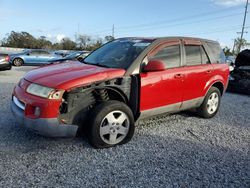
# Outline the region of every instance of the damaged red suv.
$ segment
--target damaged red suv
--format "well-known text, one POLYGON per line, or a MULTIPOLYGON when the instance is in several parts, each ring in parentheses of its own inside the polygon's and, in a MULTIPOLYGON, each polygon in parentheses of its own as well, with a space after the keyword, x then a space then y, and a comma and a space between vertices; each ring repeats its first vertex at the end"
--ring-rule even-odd
POLYGON ((218 111, 222 96, 227 86, 229 73, 229 68, 225 63, 225 57, 218 43, 209 40, 181 37, 168 37, 166 38, 123 38, 115 40, 106 44, 92 53, 82 61, 69 61, 64 63, 52 65, 36 69, 27 73, 14 89, 11 106, 14 114, 19 124, 41 135, 53 137, 66 137, 86 134, 91 145, 97 148, 103 148, 125 143, 131 139, 134 133, 135 123, 139 119, 165 113, 173 113, 194 108, 199 115, 205 118, 212 118, 218 111))

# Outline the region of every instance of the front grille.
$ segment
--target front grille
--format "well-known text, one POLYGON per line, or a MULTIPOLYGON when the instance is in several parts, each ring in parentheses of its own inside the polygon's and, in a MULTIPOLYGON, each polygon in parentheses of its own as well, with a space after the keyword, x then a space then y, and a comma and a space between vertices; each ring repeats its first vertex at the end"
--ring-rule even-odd
POLYGON ((18 107, 23 110, 25 110, 25 104, 14 96, 13 97, 13 101, 16 105, 18 107))

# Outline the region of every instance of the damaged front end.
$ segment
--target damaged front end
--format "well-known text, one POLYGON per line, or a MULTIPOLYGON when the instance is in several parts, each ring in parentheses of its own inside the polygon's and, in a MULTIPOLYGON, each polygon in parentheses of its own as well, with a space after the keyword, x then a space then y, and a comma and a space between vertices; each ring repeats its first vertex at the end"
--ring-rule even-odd
POLYGON ((235 66, 234 70, 230 73, 228 89, 228 91, 233 92, 235 92, 250 95, 250 50, 245 50, 238 54, 238 55, 235 62, 235 66))
POLYGON ((131 109, 136 113, 138 108, 133 106, 131 100, 134 94, 134 89, 132 92, 131 87, 133 80, 138 80, 132 77, 128 77, 118 78, 106 81, 99 82, 73 89, 64 93, 63 97, 63 101, 60 107, 60 111, 59 120, 62 124, 71 124, 76 125, 79 127, 78 131, 78 135, 85 131, 86 125, 91 118, 90 115, 92 109, 97 105, 102 102, 110 100, 116 100, 124 103, 130 105, 131 109))

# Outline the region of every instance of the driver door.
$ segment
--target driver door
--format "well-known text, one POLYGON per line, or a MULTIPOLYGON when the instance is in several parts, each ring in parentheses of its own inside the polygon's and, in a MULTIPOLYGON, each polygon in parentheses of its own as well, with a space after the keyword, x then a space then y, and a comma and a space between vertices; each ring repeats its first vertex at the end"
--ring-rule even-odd
POLYGON ((182 73, 182 69, 181 64, 182 60, 181 57, 181 41, 177 40, 166 42, 158 46, 152 51, 148 54, 147 59, 148 61, 153 60, 161 60, 165 65, 166 69, 162 71, 150 72, 142 72, 140 75, 141 79, 140 108, 141 113, 142 111, 142 116, 147 116, 147 114, 152 115, 160 114, 161 113, 178 111, 180 108, 182 102, 184 77, 182 73))

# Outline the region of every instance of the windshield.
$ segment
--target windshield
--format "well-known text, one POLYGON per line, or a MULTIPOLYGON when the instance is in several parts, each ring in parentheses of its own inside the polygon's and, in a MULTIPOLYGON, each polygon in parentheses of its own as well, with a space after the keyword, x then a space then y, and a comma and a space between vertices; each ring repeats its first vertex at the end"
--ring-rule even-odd
POLYGON ((102 66, 112 68, 122 68, 127 69, 131 64, 147 46, 151 44, 152 40, 140 39, 118 39, 103 46, 92 53, 84 59, 84 63, 102 66))

